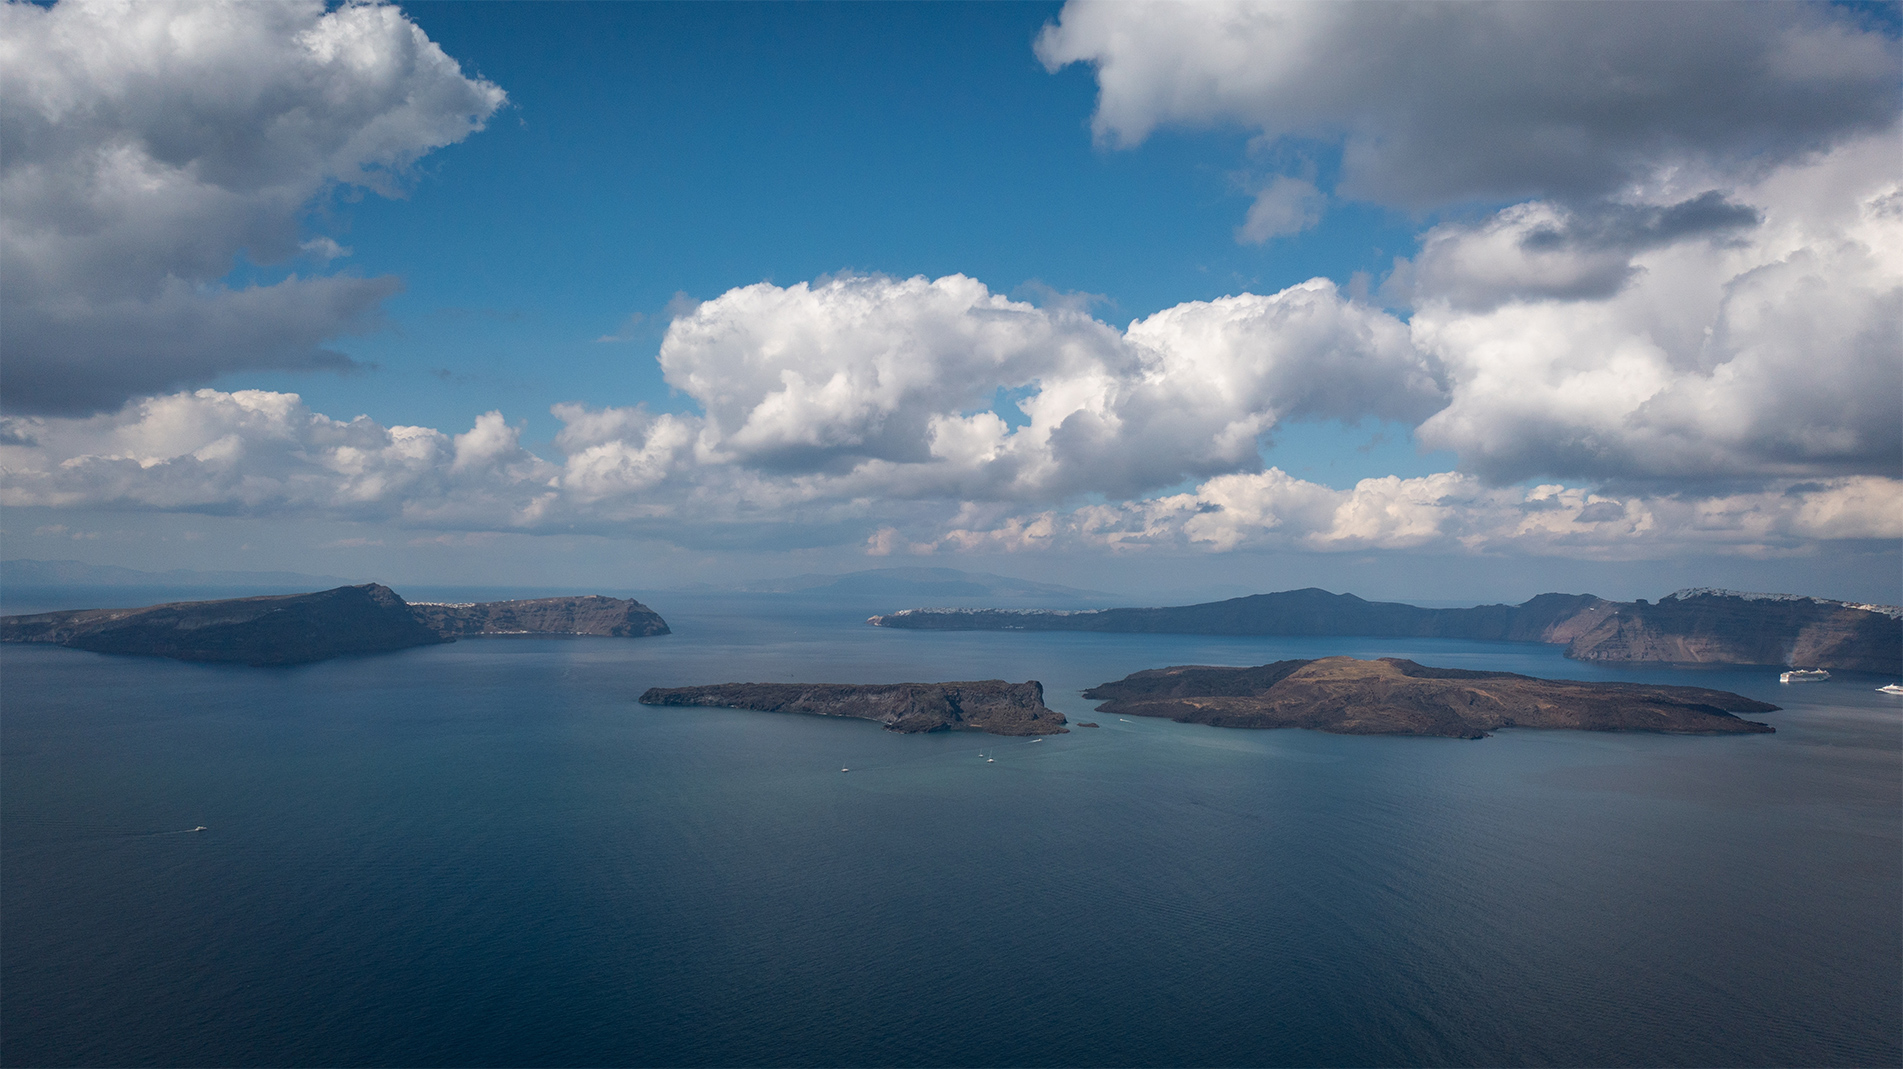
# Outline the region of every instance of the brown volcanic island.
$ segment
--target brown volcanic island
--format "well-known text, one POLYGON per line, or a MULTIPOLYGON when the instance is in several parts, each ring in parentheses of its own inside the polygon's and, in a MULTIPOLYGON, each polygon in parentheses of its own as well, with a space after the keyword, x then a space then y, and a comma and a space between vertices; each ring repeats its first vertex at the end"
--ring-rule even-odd
POLYGON ((638 701, 646 705, 715 707, 858 718, 879 722, 890 730, 908 733, 963 729, 1008 736, 1022 736, 1067 733, 1066 718, 1044 705, 1042 684, 1037 681, 1013 684, 998 680, 966 682, 908 683, 869 685, 775 683, 733 683, 705 686, 648 689, 638 701))
POLYGON ((1434 668, 1396 657, 1373 660, 1331 657, 1314 660, 1287 660, 1251 668, 1184 666, 1143 671, 1083 692, 1085 697, 1103 701, 1097 711, 1130 716, 1168 717, 1179 722, 1243 728, 1306 728, 1340 734, 1388 734, 1480 738, 1499 728, 1513 727, 1704 734, 1769 733, 1773 727, 1734 716, 1734 712, 1769 713, 1779 707, 1727 692, 1695 687, 1548 680, 1510 673, 1434 668))

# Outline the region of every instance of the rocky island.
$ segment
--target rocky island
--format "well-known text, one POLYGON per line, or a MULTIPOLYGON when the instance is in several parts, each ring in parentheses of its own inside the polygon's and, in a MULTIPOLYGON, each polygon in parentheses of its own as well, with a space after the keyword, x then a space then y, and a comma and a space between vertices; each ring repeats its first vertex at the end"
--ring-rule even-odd
POLYGON ((484 635, 525 634, 601 635, 623 637, 666 634, 669 629, 659 615, 636 601, 595 596, 449 605, 411 605, 386 586, 372 583, 310 593, 162 604, 140 608, 72 610, 0 618, 0 642, 45 643, 103 653, 162 656, 187 661, 240 663, 258 666, 310 663, 348 654, 387 652, 484 635))
POLYGON ((1067 733, 1065 717, 1043 705, 1043 687, 1037 680, 1014 684, 999 680, 963 682, 875 684, 734 683, 676 688, 651 688, 640 697, 641 704, 660 706, 696 706, 857 718, 875 721, 894 731, 908 733, 971 729, 1008 737, 1067 733))
POLYGON ((1083 692, 1085 697, 1101 701, 1098 712, 1134 716, 1166 717, 1179 722, 1242 728, 1306 728, 1338 734, 1384 734, 1479 738, 1506 727, 1705 734, 1770 733, 1772 726, 1739 718, 1734 712, 1764 713, 1780 708, 1729 692, 1693 687, 1541 679, 1512 673, 1433 668, 1406 659, 1330 657, 1310 660, 1287 660, 1250 668, 1183 666, 1142 671, 1083 692))
POLYGON ((416 616, 435 632, 452 638, 501 635, 548 634, 635 637, 670 634, 670 629, 661 616, 638 601, 594 595, 477 603, 409 603, 416 616))
POLYGON ((1810 597, 1694 588, 1683 589, 1657 601, 1615 602, 1589 595, 1542 594, 1522 604, 1436 609, 1382 602, 1310 588, 1187 606, 1080 610, 914 608, 870 618, 872 626, 929 630, 1015 630, 1299 636, 1447 638, 1563 645, 1571 659, 1620 662, 1757 664, 1894 674, 1903 669, 1903 609, 1810 597))

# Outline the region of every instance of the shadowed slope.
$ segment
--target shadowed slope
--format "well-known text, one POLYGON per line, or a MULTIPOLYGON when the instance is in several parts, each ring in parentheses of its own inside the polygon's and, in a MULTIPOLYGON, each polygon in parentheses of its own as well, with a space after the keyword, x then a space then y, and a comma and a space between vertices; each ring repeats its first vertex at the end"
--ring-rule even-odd
POLYGON ((594 596, 451 605, 410 605, 392 590, 376 583, 311 593, 175 603, 138 608, 73 610, 0 618, 0 642, 45 643, 104 653, 163 656, 187 661, 244 663, 257 666, 308 663, 346 654, 386 652, 483 635, 542 634, 636 637, 670 633, 663 618, 637 601, 594 596))
POLYGON ((313 593, 165 604, 141 608, 80 610, 0 618, 0 641, 50 643, 101 653, 153 655, 189 661, 279 665, 314 662, 345 654, 381 652, 452 641, 421 623, 401 597, 380 584, 364 584, 313 593))

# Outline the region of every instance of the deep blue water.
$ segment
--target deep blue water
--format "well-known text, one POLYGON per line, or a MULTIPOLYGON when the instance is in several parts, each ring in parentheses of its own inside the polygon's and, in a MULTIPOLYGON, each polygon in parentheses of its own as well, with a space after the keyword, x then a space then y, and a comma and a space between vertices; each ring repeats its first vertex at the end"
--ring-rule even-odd
POLYGON ((677 633, 658 639, 493 639, 288 669, 204 666, 31 647, 0 648, 0 1057, 6 1064, 725 1065, 1896 1065, 1903 1061, 1903 704, 1863 677, 1784 688, 1765 670, 1603 670, 1534 646, 1425 641, 904 632, 863 626, 884 603, 731 597, 656 603, 677 633), (1076 692, 1141 668, 1182 663, 1245 664, 1334 653, 1411 656, 1427 664, 1718 686, 1780 703, 1773 736, 1702 738, 1515 730, 1477 741, 1238 731, 1100 716, 1076 692), (1040 678, 1053 708, 1104 725, 1037 742, 972 734, 892 735, 867 722, 636 705, 645 687, 739 680, 889 680, 1040 678))

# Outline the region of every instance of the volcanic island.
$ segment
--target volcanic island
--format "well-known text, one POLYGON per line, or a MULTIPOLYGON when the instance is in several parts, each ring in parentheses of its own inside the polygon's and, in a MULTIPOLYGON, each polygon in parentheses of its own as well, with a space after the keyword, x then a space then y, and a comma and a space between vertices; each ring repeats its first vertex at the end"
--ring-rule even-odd
POLYGON ((1034 680, 1022 683, 988 680, 960 682, 875 684, 734 683, 673 688, 650 688, 638 700, 645 705, 712 707, 867 719, 900 733, 971 730, 1006 736, 1029 736, 1067 733, 1066 717, 1044 706, 1042 684, 1034 680))
POLYGON ((479 603, 408 603, 388 587, 371 583, 311 593, 172 603, 137 608, 72 610, 0 617, 0 642, 49 644, 102 653, 159 656, 194 662, 230 662, 266 666, 310 663, 344 655, 382 653, 476 637, 518 635, 582 635, 628 638, 669 634, 669 627, 659 615, 638 601, 593 595, 479 603))
MULTIPOLYGON (((1733 715, 1776 711, 1779 707, 1733 693, 1699 687, 1541 679, 1512 673, 1428 667, 1403 658, 1285 660, 1253 668, 1184 666, 1148 670, 1084 691, 1082 696, 1100 701, 1099 712, 1234 728, 1305 728, 1338 734, 1434 736, 1476 739, 1509 727, 1711 735, 1773 733, 1773 727, 1733 715)), ((901 733, 970 729, 1009 737, 1067 733, 1066 717, 1044 706, 1041 683, 972 682, 872 684, 733 683, 647 690, 638 700, 646 705, 710 707, 868 719, 901 733)))
POLYGON ((1508 727, 1712 735, 1774 732, 1774 728, 1732 714, 1773 712, 1780 707, 1728 692, 1698 687, 1543 679, 1511 673, 1428 667, 1406 659, 1331 657, 1307 660, 1286 660, 1255 667, 1179 666, 1142 671, 1082 692, 1085 697, 1100 701, 1099 712, 1129 716, 1165 717, 1179 722, 1236 728, 1305 728, 1338 734, 1435 736, 1476 739, 1508 727))

